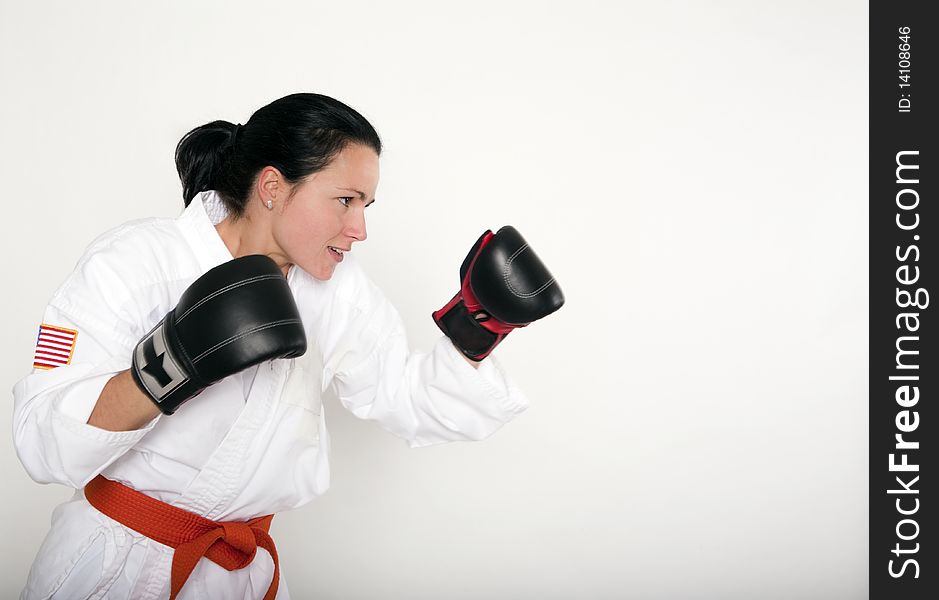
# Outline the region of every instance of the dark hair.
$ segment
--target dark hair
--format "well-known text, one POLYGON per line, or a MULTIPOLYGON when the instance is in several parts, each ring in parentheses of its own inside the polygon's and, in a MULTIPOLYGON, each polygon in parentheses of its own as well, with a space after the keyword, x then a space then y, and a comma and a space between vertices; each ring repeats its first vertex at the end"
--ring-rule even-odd
POLYGON ((376 131, 366 119, 352 108, 328 96, 311 93, 297 93, 280 98, 257 110, 244 125, 239 126, 222 120, 213 121, 189 131, 178 143, 175 153, 176 168, 182 184, 184 202, 187 207, 195 195, 206 190, 217 190, 232 215, 237 218, 243 215, 251 187, 259 171, 266 166, 276 167, 291 185, 327 167, 334 157, 351 143, 365 144, 381 155, 381 141, 376 131))

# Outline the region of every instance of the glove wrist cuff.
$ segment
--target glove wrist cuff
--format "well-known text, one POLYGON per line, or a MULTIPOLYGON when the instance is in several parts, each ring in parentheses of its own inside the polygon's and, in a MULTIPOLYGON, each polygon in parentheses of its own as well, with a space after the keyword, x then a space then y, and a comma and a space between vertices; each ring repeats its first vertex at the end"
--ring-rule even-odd
POLYGON ((191 375, 191 369, 178 357, 172 327, 168 323, 174 314, 172 310, 168 315, 155 326, 135 347, 132 359, 131 374, 136 384, 156 405, 163 414, 171 414, 183 403, 200 392, 208 384, 191 375))
POLYGON ((464 301, 457 295, 444 308, 433 313, 434 320, 441 330, 465 356, 476 361, 484 359, 506 335, 494 333, 479 324, 467 308, 464 301))

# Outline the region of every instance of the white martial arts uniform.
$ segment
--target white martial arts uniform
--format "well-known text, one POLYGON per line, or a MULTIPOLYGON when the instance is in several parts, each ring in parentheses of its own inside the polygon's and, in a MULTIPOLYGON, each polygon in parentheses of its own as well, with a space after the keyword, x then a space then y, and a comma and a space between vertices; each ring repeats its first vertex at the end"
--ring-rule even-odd
MULTIPOLYGON (((55 509, 51 528, 33 564, 22 598, 166 598, 169 594, 172 549, 130 530, 91 507, 80 492, 84 485, 100 473, 158 499, 213 520, 244 520, 297 507, 325 492, 329 484, 329 443, 320 395, 332 384, 342 404, 357 417, 374 420, 415 447, 451 441, 484 439, 528 406, 527 401, 491 356, 474 370, 443 335, 429 353, 410 353, 400 315, 348 253, 328 281, 318 281, 295 265, 286 278, 298 305, 308 339, 308 350, 302 358, 274 360, 224 379, 183 405, 173 416, 159 416, 140 430, 113 433, 86 424, 104 384, 116 373, 129 368, 133 347, 177 302, 186 287, 209 269, 233 258, 213 226, 225 217, 225 209, 214 190, 198 194, 178 219, 138 219, 96 238, 47 307, 42 323, 77 331, 71 363, 48 370, 36 369, 15 385, 14 439, 18 455, 32 479, 76 487, 75 497, 55 509)), ((230 572, 203 557, 183 588, 179 598, 261 598, 274 572, 270 554, 260 549, 249 567, 230 572)), ((277 598, 288 598, 287 585, 281 580, 277 598)))

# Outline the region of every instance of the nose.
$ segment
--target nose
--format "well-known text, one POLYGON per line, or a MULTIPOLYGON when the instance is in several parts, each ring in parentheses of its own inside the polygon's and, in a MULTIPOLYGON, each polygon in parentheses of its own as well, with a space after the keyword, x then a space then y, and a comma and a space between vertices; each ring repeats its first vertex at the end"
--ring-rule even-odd
POLYGON ((360 209, 352 212, 346 225, 346 234, 360 242, 366 240, 367 236, 364 208, 358 208, 360 209))

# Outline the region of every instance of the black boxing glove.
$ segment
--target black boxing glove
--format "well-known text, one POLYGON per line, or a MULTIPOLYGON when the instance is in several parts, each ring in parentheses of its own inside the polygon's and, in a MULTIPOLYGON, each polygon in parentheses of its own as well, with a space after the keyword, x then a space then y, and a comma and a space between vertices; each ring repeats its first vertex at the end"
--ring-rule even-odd
POLYGON ((162 413, 171 414, 184 402, 225 377, 267 360, 300 356, 306 351, 306 338, 298 310, 286 280, 274 260, 262 255, 250 255, 226 262, 208 271, 185 290, 178 303, 134 348, 131 371, 133 378, 142 391, 155 402, 162 413))
POLYGON ((468 358, 479 361, 488 356, 512 329, 523 327, 559 309, 564 304, 564 297, 559 285, 518 231, 513 226, 503 226, 495 235, 489 230, 483 233, 464 260, 460 270, 461 290, 441 309, 431 313, 437 325, 468 358))

